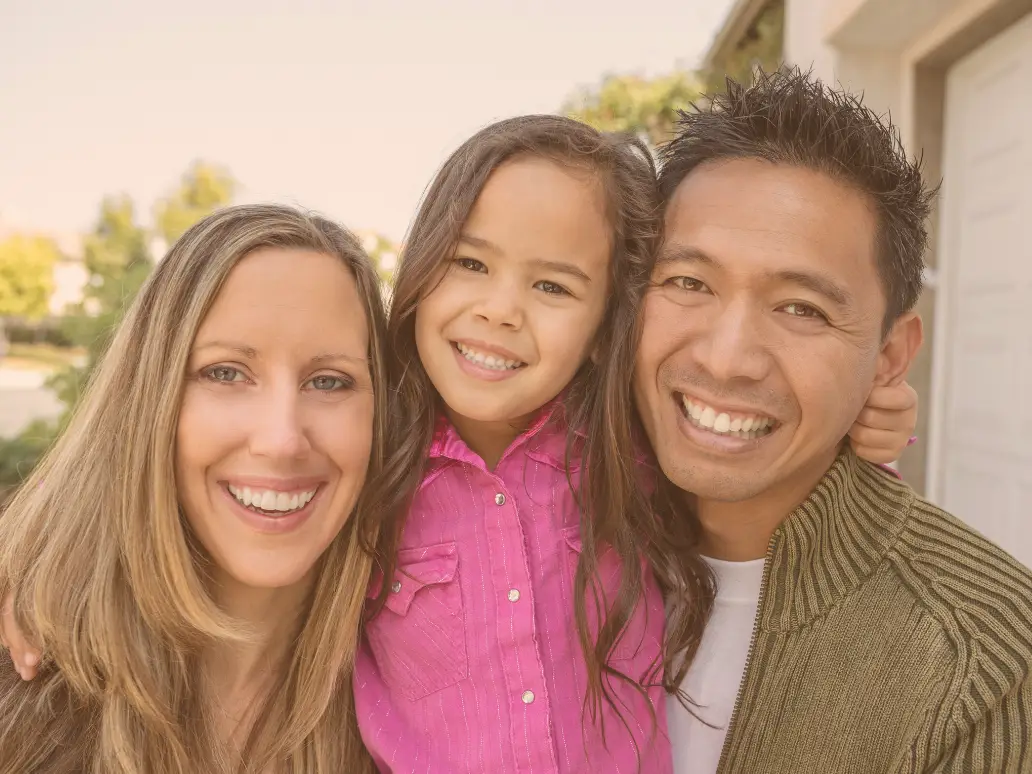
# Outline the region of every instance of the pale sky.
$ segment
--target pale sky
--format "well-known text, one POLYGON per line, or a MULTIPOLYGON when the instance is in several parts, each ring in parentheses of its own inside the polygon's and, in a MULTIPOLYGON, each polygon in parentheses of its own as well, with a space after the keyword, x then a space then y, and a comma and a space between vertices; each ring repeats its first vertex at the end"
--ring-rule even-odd
POLYGON ((103 194, 126 192, 149 214, 153 201, 173 186, 192 160, 203 159, 227 166, 242 186, 240 201, 278 200, 317 210, 356 229, 375 229, 399 241, 426 185, 447 154, 474 131, 493 120, 522 113, 554 112, 578 86, 596 84, 606 72, 656 74, 696 65, 732 0, 172 0, 0 0, 0 220, 55 233, 90 228, 103 194))

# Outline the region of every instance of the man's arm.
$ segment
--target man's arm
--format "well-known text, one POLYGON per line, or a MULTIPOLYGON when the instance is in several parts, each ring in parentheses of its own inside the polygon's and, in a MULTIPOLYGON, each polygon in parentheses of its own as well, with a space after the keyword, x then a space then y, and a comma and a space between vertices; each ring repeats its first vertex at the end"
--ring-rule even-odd
MULTIPOLYGON (((987 673, 983 672, 956 703, 944 728, 933 728, 929 736, 936 737, 935 730, 944 731, 940 746, 927 738, 913 747, 908 758, 898 770, 898 774, 1032 774, 1032 680, 1026 670, 1019 682, 1008 689, 998 684, 990 687, 987 673)), ((1008 659, 1012 654, 997 653, 998 658, 1008 659)), ((1017 669, 1019 664, 1009 663, 1008 668, 1017 669)), ((1002 670, 994 676, 1002 678, 1002 670)))

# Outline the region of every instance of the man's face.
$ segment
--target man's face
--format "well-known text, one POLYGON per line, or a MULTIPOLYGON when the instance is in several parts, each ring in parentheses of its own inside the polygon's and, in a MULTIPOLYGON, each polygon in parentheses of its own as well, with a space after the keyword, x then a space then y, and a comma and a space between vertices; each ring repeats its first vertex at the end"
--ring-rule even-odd
POLYGON ((741 502, 778 490, 806 494, 827 469, 875 383, 899 376, 899 359, 882 356, 882 321, 887 307, 875 260, 876 219, 864 196, 826 175, 803 168, 742 158, 705 165, 692 172, 679 186, 666 211, 666 242, 657 263, 644 311, 644 331, 636 366, 635 389, 639 410, 663 472, 680 488, 712 501, 741 502))

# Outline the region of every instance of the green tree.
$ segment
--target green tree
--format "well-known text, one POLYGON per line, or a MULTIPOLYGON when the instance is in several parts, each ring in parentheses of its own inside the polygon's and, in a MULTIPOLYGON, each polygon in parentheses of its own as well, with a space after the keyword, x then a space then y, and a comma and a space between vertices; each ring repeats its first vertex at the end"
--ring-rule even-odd
POLYGON ((400 247, 390 239, 376 232, 359 232, 358 236, 362 243, 363 248, 372 260, 382 281, 388 285, 392 282, 400 252, 400 247))
POLYGON ((770 73, 783 64, 785 0, 769 0, 737 42, 711 61, 711 71, 705 79, 707 93, 725 89, 725 78, 729 76, 741 83, 752 83, 754 70, 758 67, 770 73))
POLYGON ((150 231, 139 223, 134 203, 126 197, 109 197, 102 202, 96 224, 85 240, 83 261, 90 277, 82 301, 63 321, 64 333, 72 343, 87 348, 86 362, 82 366, 69 368, 53 376, 48 384, 67 407, 57 423, 35 423, 15 439, 0 440, 0 501, 5 487, 14 487, 36 463, 67 421, 95 367, 109 345, 115 329, 153 267, 150 245, 156 238, 170 245, 195 222, 231 201, 236 187, 232 178, 217 167, 199 162, 188 170, 177 188, 155 206, 155 228, 150 231))
POLYGON ((0 243, 0 318, 7 317, 37 319, 47 315, 49 299, 54 290, 53 269, 59 258, 59 252, 52 240, 43 237, 19 235, 13 235, 0 243))
POLYGON ((672 137, 678 109, 689 109, 691 103, 700 98, 700 85, 698 77, 691 72, 677 71, 654 79, 648 79, 633 75, 612 75, 605 77, 597 88, 583 89, 571 96, 562 107, 562 113, 604 131, 628 132, 642 137, 654 148, 672 137))
POLYGON ((154 237, 169 246, 196 222, 231 201, 236 187, 233 179, 218 167, 199 161, 186 172, 178 187, 155 206, 155 230, 150 232, 138 223, 133 202, 126 197, 108 198, 103 202, 96 226, 85 242, 85 265, 91 279, 79 308, 65 319, 65 333, 69 340, 88 349, 87 361, 82 367, 68 369, 52 379, 52 386, 69 409, 74 406, 95 365, 106 350, 116 328, 152 269, 154 257, 150 255, 149 245, 154 237))
POLYGON ((171 245, 191 226, 215 210, 228 204, 233 199, 237 186, 233 177, 221 167, 203 162, 196 162, 185 174, 178 189, 158 204, 155 210, 156 233, 166 244, 171 245))

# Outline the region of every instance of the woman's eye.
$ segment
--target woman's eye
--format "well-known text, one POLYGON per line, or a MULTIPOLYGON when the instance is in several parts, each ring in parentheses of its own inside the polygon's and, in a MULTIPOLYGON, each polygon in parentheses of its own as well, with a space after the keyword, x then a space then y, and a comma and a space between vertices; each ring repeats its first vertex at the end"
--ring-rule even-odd
POLYGON ((477 272, 482 272, 486 271, 485 265, 480 261, 475 259, 458 257, 458 258, 454 259, 456 264, 467 270, 477 272))
POLYGON ((243 373, 238 369, 228 366, 221 366, 213 366, 206 369, 202 372, 205 377, 214 382, 229 383, 241 381, 245 380, 243 373))
POLYGON ((312 378, 309 383, 315 390, 329 392, 348 388, 352 385, 350 381, 338 376, 322 375, 312 378))
POLYGON ((559 284, 547 281, 543 281, 536 283, 535 287, 548 294, 557 295, 569 295, 569 291, 559 284))
POLYGON ((705 284, 699 280, 691 277, 680 276, 671 278, 666 282, 682 290, 694 292, 703 292, 708 290, 705 284))

